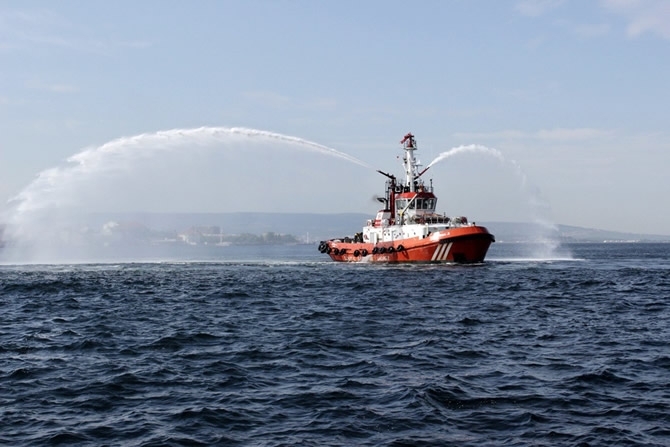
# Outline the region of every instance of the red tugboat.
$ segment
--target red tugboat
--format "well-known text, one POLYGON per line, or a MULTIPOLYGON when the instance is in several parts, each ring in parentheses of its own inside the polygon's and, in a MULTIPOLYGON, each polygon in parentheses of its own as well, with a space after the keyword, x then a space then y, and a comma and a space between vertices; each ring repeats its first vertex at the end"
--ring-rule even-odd
POLYGON ((318 248, 320 252, 328 254, 334 261, 345 262, 379 262, 388 263, 411 262, 429 262, 478 263, 483 261, 490 245, 495 240, 485 227, 469 223, 466 217, 450 217, 435 213, 437 198, 433 192, 432 179, 429 186, 425 185, 421 177, 429 168, 418 172, 419 165, 414 155, 417 148, 414 136, 409 132, 401 141, 405 154, 403 160, 406 177, 404 182, 399 182, 395 176, 381 171, 376 171, 387 177, 385 198, 378 199, 386 205, 377 214, 374 220, 368 220, 362 232, 356 234, 352 237, 322 241, 318 248))

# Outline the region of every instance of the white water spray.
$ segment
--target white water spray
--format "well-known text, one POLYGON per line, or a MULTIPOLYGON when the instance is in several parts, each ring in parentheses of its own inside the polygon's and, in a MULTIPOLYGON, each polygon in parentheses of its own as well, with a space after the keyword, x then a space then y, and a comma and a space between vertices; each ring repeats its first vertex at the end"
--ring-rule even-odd
POLYGON ((499 150, 481 145, 471 144, 473 145, 464 145, 453 148, 440 154, 432 161, 427 165, 427 169, 438 163, 453 156, 469 153, 479 153, 491 156, 503 164, 507 163, 514 168, 513 169, 520 180, 523 188, 525 188, 527 184, 527 178, 516 161, 512 160, 508 161, 499 150))
POLYGON ((535 242, 533 246, 531 256, 536 259, 560 259, 571 258, 570 254, 561 249, 560 244, 555 236, 558 231, 558 227, 543 215, 550 209, 548 203, 540 198, 539 193, 536 188, 529 188, 527 176, 515 160, 507 160, 499 150, 481 145, 472 144, 455 147, 440 154, 426 166, 429 168, 446 159, 463 154, 479 153, 493 157, 500 163, 509 166, 519 180, 521 189, 527 198, 533 223, 540 229, 539 234, 534 234, 535 242))
POLYGON ((492 156, 502 162, 505 160, 501 152, 496 149, 489 148, 481 145, 471 144, 473 145, 464 145, 452 148, 448 151, 444 152, 440 154, 432 161, 427 165, 427 169, 445 159, 461 154, 466 153, 481 153, 492 156))
MULTIPOLYGON (((25 188, 10 201, 0 217, 0 224, 6 224, 4 239, 44 248, 56 239, 68 239, 65 243, 70 245, 71 230, 61 230, 78 222, 83 214, 89 212, 86 200, 101 212, 115 208, 111 202, 120 200, 120 206, 133 202, 138 194, 153 194, 149 198, 172 202, 183 189, 197 184, 195 194, 208 191, 225 211, 246 211, 225 207, 229 200, 243 196, 251 202, 257 203, 269 197, 274 200, 284 190, 290 192, 291 185, 311 184, 312 197, 315 193, 314 176, 337 175, 335 170, 306 172, 301 159, 286 159, 285 154, 274 150, 260 153, 245 152, 254 148, 243 143, 255 141, 259 148, 275 149, 275 147, 325 155, 368 168, 366 163, 338 150, 301 138, 260 130, 245 128, 203 127, 190 129, 175 129, 115 139, 100 146, 87 148, 68 158, 63 165, 44 170, 25 188), (188 177, 176 175, 175 163, 186 165, 199 159, 201 164, 211 159, 198 156, 198 148, 217 148, 211 154, 226 157, 226 163, 205 166, 210 175, 216 175, 217 184, 204 183, 200 172, 190 172, 188 177), (255 171, 265 169, 274 170, 278 174, 271 178, 255 171), (291 167, 288 172, 277 170, 284 158, 291 167), (242 185, 240 181, 247 172, 251 179, 242 185), (130 176, 137 168, 144 169, 139 175, 130 176), (165 182, 173 195, 166 197, 165 182), (142 189, 134 187, 138 181, 142 189), (225 151, 218 150, 222 144, 225 151), (164 171, 166 166, 173 171, 164 171), (154 175, 158 172, 168 175, 154 175), (259 188, 266 188, 259 194, 259 188)), ((191 196, 184 195, 189 202, 191 196)))
POLYGON ((38 210, 46 206, 52 207, 62 205, 58 200, 67 200, 67 196, 56 197, 57 189, 68 184, 77 177, 94 174, 100 175, 104 173, 122 169, 129 161, 156 156, 156 152, 166 152, 171 151, 187 142, 203 146, 222 141, 231 137, 260 138, 291 143, 309 150, 349 161, 364 167, 369 167, 367 164, 349 155, 323 145, 299 138, 266 131, 244 128, 202 127, 194 129, 177 129, 141 134, 136 136, 119 138, 97 147, 86 149, 66 159, 70 164, 66 166, 47 169, 38 174, 37 178, 14 198, 9 201, 15 205, 14 218, 20 217, 24 213, 38 210))

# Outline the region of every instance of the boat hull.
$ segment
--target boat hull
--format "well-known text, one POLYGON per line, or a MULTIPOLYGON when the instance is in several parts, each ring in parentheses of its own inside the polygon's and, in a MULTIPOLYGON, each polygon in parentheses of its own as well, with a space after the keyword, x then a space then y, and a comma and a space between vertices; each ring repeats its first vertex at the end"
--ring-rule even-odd
POLYGON ((483 262, 487 253, 488 249, 494 238, 485 227, 472 225, 466 227, 450 228, 435 232, 426 237, 416 237, 383 242, 375 244, 360 242, 346 242, 335 240, 324 242, 321 249, 330 256, 332 260, 340 262, 414 263, 476 263, 483 262))

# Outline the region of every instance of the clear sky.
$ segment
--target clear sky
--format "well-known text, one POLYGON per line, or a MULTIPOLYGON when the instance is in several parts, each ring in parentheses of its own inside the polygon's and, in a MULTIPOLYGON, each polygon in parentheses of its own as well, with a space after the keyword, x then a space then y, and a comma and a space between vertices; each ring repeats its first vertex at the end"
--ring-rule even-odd
MULTIPOLYGON (((449 158, 431 168, 435 183, 447 188, 440 198, 441 208, 482 221, 526 220, 518 203, 539 201, 546 217, 556 223, 624 231, 670 234, 670 16, 669 0, 581 0, 297 1, 21 1, 0 1, 0 204, 19 194, 41 171, 64 164, 66 159, 86 148, 95 148, 117 138, 172 129, 210 127, 244 127, 298 137, 350 154, 375 168, 397 171, 398 140, 408 131, 416 134, 424 164, 455 146, 475 144, 500 151, 505 162, 478 152, 449 158)), ((248 190, 257 207, 238 210, 375 213, 371 197, 382 192, 383 177, 350 163, 346 169, 333 159, 334 175, 306 174, 300 181, 322 201, 306 200, 300 208, 300 195, 292 191, 291 207, 264 204, 263 189, 248 190), (329 202, 338 181, 346 197, 365 196, 365 203, 354 200, 329 202)), ((322 169, 303 153, 282 149, 279 158, 267 149, 222 170, 228 180, 264 182, 270 170, 322 169)), ((174 199, 175 192, 149 198, 159 211, 233 211, 221 200, 193 201, 190 207, 174 199)), ((159 183, 187 185, 202 180, 196 170, 222 161, 211 155, 191 154, 205 160, 186 176, 164 165, 159 183)), ((108 196, 115 186, 82 182, 77 185, 94 196, 97 187, 108 196)), ((135 209, 141 207, 127 191, 114 200, 135 209)), ((272 189, 278 191, 296 177, 274 180, 272 189)), ((127 187, 138 179, 117 179, 127 187)), ((210 174, 201 177, 213 181, 220 177, 210 174)))

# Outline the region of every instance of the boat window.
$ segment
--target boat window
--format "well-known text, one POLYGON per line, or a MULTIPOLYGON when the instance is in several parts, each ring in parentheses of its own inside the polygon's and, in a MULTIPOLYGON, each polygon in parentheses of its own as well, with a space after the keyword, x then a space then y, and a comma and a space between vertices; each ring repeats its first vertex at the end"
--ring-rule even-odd
POLYGON ((434 199, 430 198, 431 199, 424 199, 424 209, 434 209, 434 199))

